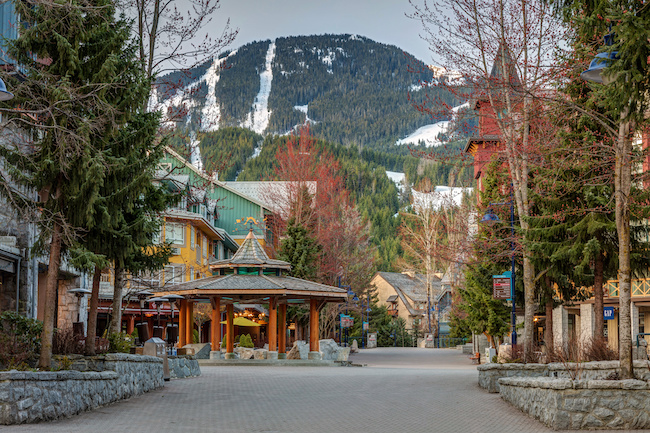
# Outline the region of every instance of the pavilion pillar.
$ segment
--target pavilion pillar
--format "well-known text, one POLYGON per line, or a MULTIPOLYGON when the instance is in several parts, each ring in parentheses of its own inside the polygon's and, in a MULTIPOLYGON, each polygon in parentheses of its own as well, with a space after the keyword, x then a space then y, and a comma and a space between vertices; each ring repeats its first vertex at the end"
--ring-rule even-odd
POLYGON ((211 319, 211 348, 210 359, 220 359, 220 343, 221 339, 220 310, 220 297, 211 297, 212 310, 211 319))
POLYGON ((132 334, 135 327, 135 316, 132 314, 131 314, 126 317, 128 317, 127 326, 127 332, 128 334, 132 334))
POLYGON ((318 360, 322 359, 319 350, 319 314, 317 306, 317 300, 311 298, 310 303, 310 315, 309 319, 310 335, 310 351, 308 355, 308 359, 318 360))
POLYGON ((268 341, 269 347, 267 355, 267 359, 278 359, 277 344, 277 300, 275 297, 271 297, 269 301, 269 309, 268 332, 268 341))
POLYGON ((179 341, 178 345, 181 349, 186 343, 186 329, 185 331, 186 326, 187 304, 187 299, 180 299, 179 316, 179 341))
POLYGON ((286 359, 286 334, 287 328, 286 319, 287 303, 281 303, 278 308, 278 325, 279 323, 278 332, 278 343, 279 347, 278 352, 278 359, 286 359))
POLYGON ((226 307, 227 322, 226 333, 226 350, 225 359, 235 359, 234 350, 234 304, 227 304, 226 307))
POLYGON ((188 300, 186 306, 186 313, 185 320, 186 318, 185 326, 186 330, 185 336, 186 344, 193 344, 193 301, 188 300))

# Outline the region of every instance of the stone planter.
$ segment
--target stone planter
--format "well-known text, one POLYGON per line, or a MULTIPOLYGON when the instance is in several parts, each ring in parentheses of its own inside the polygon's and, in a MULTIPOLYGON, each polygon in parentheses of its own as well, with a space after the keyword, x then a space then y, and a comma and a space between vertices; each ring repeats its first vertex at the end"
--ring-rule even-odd
POLYGON ((28 372, 16 371, 0 372, 0 424, 16 424, 50 420, 72 415, 116 401, 134 396, 163 386, 163 360, 157 357, 122 354, 108 354, 92 357, 75 357, 73 366, 78 369, 54 372, 28 372))
POLYGON ((531 378, 511 378, 499 378, 500 393, 503 399, 555 430, 574 429, 650 429, 650 407, 647 403, 650 399, 650 382, 639 380, 581 380, 557 379, 545 377, 531 378))
MULTIPOLYGON (((577 379, 597 380, 602 379, 611 379, 619 373, 619 361, 596 361, 598 362, 574 363, 527 364, 509 363, 504 364, 494 363, 489 363, 478 366, 479 378, 479 386, 492 393, 500 392, 498 379, 508 377, 518 377, 533 378, 538 377, 571 378, 574 373, 577 379)), ((633 362, 635 378, 646 381, 650 380, 650 361, 638 361, 633 362)))

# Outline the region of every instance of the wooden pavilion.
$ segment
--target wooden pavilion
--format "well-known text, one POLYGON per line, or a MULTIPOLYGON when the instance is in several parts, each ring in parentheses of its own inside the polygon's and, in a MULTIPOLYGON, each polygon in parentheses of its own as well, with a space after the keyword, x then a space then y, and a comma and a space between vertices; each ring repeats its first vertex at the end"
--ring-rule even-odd
POLYGON ((213 351, 218 350, 221 338, 220 316, 221 306, 225 304, 226 316, 226 359, 234 359, 234 304, 268 304, 268 340, 269 348, 267 359, 286 358, 286 317, 287 305, 292 304, 310 303, 309 333, 310 345, 309 359, 319 359, 319 312, 327 302, 341 303, 347 301, 347 290, 284 275, 291 269, 290 263, 269 258, 251 230, 237 252, 232 258, 210 262, 210 268, 215 275, 172 286, 168 290, 155 292, 156 297, 174 294, 184 296, 180 303, 179 330, 179 348, 192 341, 193 317, 193 302, 209 300, 212 305, 211 347, 213 351))

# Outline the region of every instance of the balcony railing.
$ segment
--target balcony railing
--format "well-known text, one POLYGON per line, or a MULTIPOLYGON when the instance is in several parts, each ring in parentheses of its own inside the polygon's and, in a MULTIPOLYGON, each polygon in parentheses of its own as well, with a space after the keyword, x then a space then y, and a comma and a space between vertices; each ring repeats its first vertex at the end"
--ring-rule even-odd
MULTIPOLYGON (((630 282, 632 283, 631 294, 632 297, 639 297, 650 296, 650 279, 634 279, 630 282)), ((606 282, 606 292, 610 298, 615 297, 619 297, 619 280, 610 280, 606 282)))

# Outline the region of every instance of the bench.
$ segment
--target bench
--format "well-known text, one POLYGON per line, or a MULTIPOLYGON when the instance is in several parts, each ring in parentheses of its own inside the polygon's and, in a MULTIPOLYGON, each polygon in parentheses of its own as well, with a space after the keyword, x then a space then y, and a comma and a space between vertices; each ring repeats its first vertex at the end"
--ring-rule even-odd
POLYGON ((468 358, 474 363, 472 364, 478 364, 480 361, 480 354, 477 352, 475 353, 468 358))

